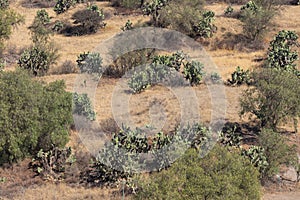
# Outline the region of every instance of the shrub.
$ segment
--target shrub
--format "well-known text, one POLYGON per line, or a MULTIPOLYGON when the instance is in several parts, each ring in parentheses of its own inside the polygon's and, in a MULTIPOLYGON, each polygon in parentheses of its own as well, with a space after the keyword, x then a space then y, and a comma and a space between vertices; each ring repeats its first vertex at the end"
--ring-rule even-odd
POLYGON ((106 23, 103 22, 104 18, 104 15, 102 10, 101 10, 96 6, 92 6, 92 7, 82 10, 80 10, 76 12, 72 15, 72 19, 74 20, 74 24, 80 24, 74 27, 66 27, 64 31, 72 35, 80 35, 91 34, 95 33, 101 28, 105 27, 106 23))
POLYGON ((141 177, 140 188, 135 196, 135 199, 260 199, 260 184, 258 178, 259 175, 256 169, 245 159, 235 152, 229 152, 224 148, 217 145, 206 157, 200 158, 196 150, 190 149, 168 169, 158 173, 154 173, 148 178, 141 177))
POLYGON ((155 54, 155 49, 141 49, 139 50, 135 50, 124 54, 115 59, 112 64, 108 66, 104 72, 104 76, 105 75, 112 77, 119 78, 123 76, 126 72, 133 68, 144 65, 150 61, 152 56, 155 54))
POLYGON ((142 7, 142 4, 143 6, 145 0, 110 0, 110 1, 112 4, 112 6, 117 7, 121 7, 130 9, 134 9, 142 7))
POLYGON ((51 65, 52 65, 57 62, 56 61, 58 57, 57 53, 57 49, 56 49, 50 44, 51 45, 43 46, 37 46, 29 47, 31 48, 25 50, 21 55, 18 62, 19 67, 20 67, 29 71, 34 75, 37 76, 41 76, 45 75, 48 71, 51 65))
POLYGON ((235 71, 231 74, 231 79, 228 79, 228 83, 232 85, 239 85, 237 86, 244 84, 249 84, 247 85, 251 84, 251 82, 250 71, 248 70, 244 70, 240 68, 242 67, 238 66, 235 71))
POLYGON ((143 6, 143 11, 145 15, 151 15, 152 17, 153 22, 155 26, 158 26, 159 24, 160 10, 164 7, 166 6, 169 1, 170 0, 151 0, 150 2, 146 2, 143 6))
POLYGON ((184 72, 183 70, 184 77, 188 80, 189 80, 191 85, 196 85, 200 84, 200 83, 202 79, 205 74, 203 70, 203 64, 197 61, 193 61, 191 62, 187 62, 184 66, 184 72))
POLYGON ((83 53, 79 55, 76 61, 80 70, 81 70, 81 73, 96 74, 97 76, 101 76, 103 72, 102 62, 102 58, 101 58, 99 53, 94 53, 86 52, 88 53, 83 53))
POLYGON ((297 69, 296 65, 294 62, 299 59, 298 58, 298 54, 296 51, 292 51, 292 46, 297 46, 297 42, 298 36, 294 31, 291 31, 281 30, 270 43, 270 46, 268 50, 267 67, 271 67, 272 68, 285 70, 294 73, 300 77, 300 73, 297 69))
POLYGON ((216 72, 212 73, 210 77, 211 81, 215 84, 221 83, 222 81, 222 79, 220 75, 216 72))
POLYGON ((33 81, 28 74, 19 70, 12 72, 0 72, 0 96, 1 100, 0 107, 1 112, 0 119, 1 123, 0 124, 0 164, 17 161, 27 156, 36 154, 40 149, 44 149, 46 151, 53 147, 62 147, 67 143, 69 136, 68 132, 70 124, 72 123, 72 113, 71 94, 65 92, 65 86, 63 81, 59 81, 48 84, 50 85, 43 86, 36 81, 33 81))
POLYGON ((93 111, 92 104, 87 94, 79 94, 75 92, 74 94, 73 92, 73 113, 76 114, 81 115, 87 118, 88 120, 93 121, 96 119, 96 113, 93 111))
POLYGON ((299 83, 300 79, 293 74, 285 71, 280 70, 280 71, 272 69, 263 69, 253 73, 253 87, 246 90, 241 98, 241 115, 248 113, 250 113, 250 117, 253 115, 257 117, 260 121, 261 126, 269 128, 276 129, 279 123, 284 122, 288 119, 294 119, 295 125, 295 131, 297 131, 297 117, 299 117, 300 111, 300 90, 299 83))
POLYGON ((280 134, 269 129, 264 129, 260 132, 259 139, 259 144, 265 151, 266 159, 268 163, 263 173, 263 179, 267 179, 271 177, 279 172, 279 167, 282 165, 290 165, 294 166, 298 163, 298 159, 297 155, 296 146, 291 146, 287 145, 286 141, 280 134))
POLYGON ((265 154, 265 149, 259 146, 252 146, 247 150, 242 150, 242 155, 246 157, 250 160, 251 164, 257 168, 261 174, 261 178, 263 177, 269 165, 269 164, 267 161, 266 152, 265 154))
POLYGON ((216 30, 216 28, 213 24, 214 18, 214 12, 208 11, 203 10, 204 1, 200 0, 190 0, 184 1, 175 0, 171 1, 167 1, 157 12, 157 16, 153 17, 154 25, 157 26, 173 29, 188 35, 192 37, 205 37, 203 38, 211 37, 216 30))
POLYGON ((56 13, 57 14, 61 14, 67 11, 70 7, 75 5, 76 3, 76 1, 72 0, 57 0, 55 7, 54 5, 54 10, 56 13))
POLYGON ((245 5, 241 7, 241 14, 240 19, 243 24, 243 29, 246 36, 251 42, 256 41, 261 41, 265 33, 267 32, 271 25, 271 21, 275 14, 275 10, 274 5, 272 1, 267 1, 253 0, 255 1, 250 1, 245 5))
POLYGON ((134 72, 129 81, 128 82, 128 86, 132 89, 133 93, 139 93, 146 89, 147 88, 151 86, 151 75, 152 71, 151 68, 148 68, 147 71, 134 72))
POLYGON ((124 26, 125 27, 121 27, 122 32, 123 31, 132 30, 133 28, 133 26, 131 25, 133 25, 131 21, 129 19, 124 26))

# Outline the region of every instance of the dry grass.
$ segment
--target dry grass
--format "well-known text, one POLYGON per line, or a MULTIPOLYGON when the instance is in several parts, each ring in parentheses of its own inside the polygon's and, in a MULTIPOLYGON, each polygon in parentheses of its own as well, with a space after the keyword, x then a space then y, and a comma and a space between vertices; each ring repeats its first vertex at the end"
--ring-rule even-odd
MULTIPOLYGON (((210 44, 206 46, 207 52, 218 67, 220 74, 225 82, 238 65, 245 69, 258 67, 259 63, 254 60, 265 56, 266 49, 264 50, 248 52, 232 48, 232 50, 224 49, 216 49, 214 46, 216 40, 222 41, 227 31, 237 35, 242 33, 241 23, 237 19, 227 18, 222 16, 227 4, 214 4, 206 7, 216 12, 216 25, 218 28, 218 32, 212 39, 208 40, 210 44)), ((121 32, 120 28, 125 24, 129 18, 134 24, 140 21, 147 21, 149 17, 131 15, 127 16, 113 16, 114 9, 108 6, 108 2, 96 2, 99 7, 104 8, 104 12, 108 14, 109 18, 105 21, 107 24, 106 28, 101 30, 96 34, 77 37, 68 37, 57 34, 52 37, 59 48, 60 57, 58 65, 67 60, 75 61, 78 54, 83 52, 92 51, 103 41, 110 38, 116 33, 121 32)), ((131 116, 137 126, 143 126, 152 122, 148 112, 157 113, 148 106, 157 102, 164 112, 166 119, 163 130, 172 130, 180 117, 180 112, 179 103, 175 96, 165 88, 158 86, 138 95, 128 96, 131 116)), ((60 184, 47 184, 26 189, 23 193, 17 195, 16 199, 121 199, 121 195, 113 196, 113 190, 74 188, 70 187, 62 183, 60 184)), ((98 124, 105 123, 113 118, 112 107, 111 105, 114 89, 118 82, 118 79, 102 78, 96 91, 95 102, 95 110, 97 113, 98 124)), ((25 16, 25 24, 20 26, 15 30, 7 44, 9 46, 16 46, 21 49, 31 44, 30 35, 27 27, 31 24, 38 8, 25 8, 21 6, 21 1, 19 0, 12 3, 12 7, 25 16)), ((285 29, 295 30, 300 35, 300 6, 282 6, 281 13, 275 20, 277 25, 271 31, 267 36, 264 42, 265 47, 267 47, 274 34, 280 30, 285 29)), ((226 119, 229 121, 244 121, 239 116, 239 98, 242 92, 247 87, 226 87, 226 119)), ((211 116, 211 100, 206 86, 203 85, 193 88, 198 98, 199 107, 202 122, 209 123, 211 116)), ((48 82, 64 79, 68 91, 73 91, 74 82, 76 78, 76 74, 50 75, 38 79, 48 82)), ((81 4, 61 15, 57 16, 51 8, 47 9, 53 21, 58 20, 68 20, 74 12, 85 7, 85 5, 81 4)), ((85 150, 77 133, 72 131, 71 136, 71 141, 67 144, 78 150, 85 150)), ((238 5, 233 7, 238 10, 238 5)))

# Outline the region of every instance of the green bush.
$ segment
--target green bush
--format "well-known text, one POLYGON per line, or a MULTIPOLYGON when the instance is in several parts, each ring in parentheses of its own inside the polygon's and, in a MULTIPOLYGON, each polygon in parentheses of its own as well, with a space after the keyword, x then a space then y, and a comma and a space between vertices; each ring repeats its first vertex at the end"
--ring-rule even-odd
POLYGON ((215 33, 217 29, 218 28, 214 25, 213 24, 215 13, 212 11, 204 11, 201 13, 201 17, 193 26, 193 32, 190 36, 197 37, 209 38, 213 36, 213 33, 215 33))
POLYGON ((297 43, 298 35, 293 31, 291 31, 281 30, 270 43, 270 46, 268 50, 267 67, 269 67, 277 69, 289 71, 293 73, 294 73, 300 77, 300 73, 296 66, 295 61, 299 60, 298 59, 298 55, 297 51, 292 51, 291 47, 299 45, 298 41, 297 43))
POLYGON ((212 83, 217 84, 222 82, 222 79, 220 75, 216 72, 215 72, 211 74, 210 78, 212 82, 212 83))
POLYGON ((186 60, 186 55, 182 52, 176 52, 169 56, 170 55, 158 55, 153 57, 152 60, 152 64, 168 66, 167 67, 173 68, 177 71, 179 71, 181 67, 184 63, 185 58, 186 60))
POLYGON ((71 94, 65 92, 65 86, 63 81, 57 81, 45 86, 36 81, 33 81, 27 73, 19 70, 12 72, 0 72, 0 99, 1 97, 0 108, 1 112, 0 119, 1 123, 0 124, 0 164, 17 161, 27 156, 36 154, 41 149, 47 151, 54 146, 55 147, 63 147, 67 142, 69 138, 69 127, 72 122, 72 113, 71 94))
POLYGON ((250 117, 255 116, 259 119, 261 127, 271 128, 275 130, 280 123, 285 123, 289 119, 294 120, 295 126, 295 131, 297 131, 297 118, 300 114, 300 86, 300 79, 295 75, 289 72, 281 70, 277 70, 264 68, 258 71, 255 71, 252 76, 253 78, 253 87, 247 89, 244 93, 241 98, 241 115, 248 113, 250 117))
POLYGON ((87 94, 79 94, 75 92, 74 94, 73 92, 73 113, 76 114, 84 116, 88 119, 92 121, 94 121, 96 118, 96 114, 93 110, 91 102, 87 94))
POLYGON ((78 57, 76 61, 78 66, 81 71, 81 73, 96 74, 97 76, 101 76, 103 72, 102 62, 102 58, 101 58, 99 53, 91 53, 89 52, 85 53, 85 52, 81 54, 78 57))
POLYGON ((192 85, 196 85, 200 84, 200 83, 202 79, 205 74, 203 70, 204 67, 203 64, 197 61, 191 61, 193 62, 188 62, 184 64, 184 69, 183 73, 185 78, 190 81, 191 86, 192 85))
POLYGON ((257 170, 252 166, 248 160, 240 156, 240 154, 235 152, 229 152, 224 148, 217 145, 206 157, 200 158, 196 150, 192 149, 188 150, 183 157, 178 160, 168 169, 160 172, 151 174, 149 178, 141 177, 140 187, 134 199, 217 199, 256 199, 260 199, 260 184, 258 178, 259 174, 257 170))
POLYGON ((242 67, 238 66, 235 71, 231 74, 231 79, 228 79, 228 83, 232 85, 239 85, 237 86, 244 84, 248 84, 248 86, 251 82, 251 80, 250 71, 248 70, 244 70, 240 68, 242 67))
POLYGON ((288 145, 286 139, 278 133, 270 129, 262 129, 259 136, 259 144, 264 150, 264 151, 268 164, 265 168, 262 175, 263 179, 267 179, 271 177, 279 172, 279 167, 282 165, 294 166, 295 167, 298 162, 296 147, 295 145, 291 146, 288 145))
POLYGON ((232 7, 233 6, 229 6, 225 9, 224 14, 226 16, 231 16, 233 14, 234 10, 232 7))
POLYGON ((75 26, 68 26, 63 30, 66 34, 75 35, 80 35, 91 34, 95 33, 101 28, 105 27, 106 23, 103 22, 104 18, 104 14, 102 9, 99 9, 96 5, 92 5, 92 6, 87 8, 87 9, 76 11, 72 16, 72 20, 74 20, 74 22, 75 26))
POLYGON ((64 23, 60 21, 56 20, 58 21, 55 21, 54 25, 52 26, 52 30, 56 32, 61 32, 59 31, 63 30, 64 26, 64 23))

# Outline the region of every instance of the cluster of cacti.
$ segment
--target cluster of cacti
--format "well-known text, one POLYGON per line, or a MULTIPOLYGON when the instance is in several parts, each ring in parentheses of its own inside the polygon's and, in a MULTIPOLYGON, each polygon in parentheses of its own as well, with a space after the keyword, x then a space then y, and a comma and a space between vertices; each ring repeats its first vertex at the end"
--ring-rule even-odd
POLYGON ((226 123, 221 132, 219 138, 220 136, 219 142, 224 145, 227 146, 236 147, 240 147, 240 143, 242 138, 241 134, 242 132, 240 125, 237 123, 226 123))
POLYGON ((0 9, 5 9, 9 7, 9 0, 0 0, 0 9))
POLYGON ((72 0, 57 0, 57 2, 55 6, 54 7, 54 11, 58 14, 64 13, 66 11, 72 6, 74 6, 76 3, 76 1, 72 0))
POLYGON ((133 27, 133 24, 129 19, 122 28, 121 26, 121 30, 124 31, 131 30, 135 27, 133 27))
POLYGON ((248 70, 244 70, 239 66, 238 66, 235 71, 231 74, 231 79, 228 79, 228 83, 232 85, 238 85, 247 84, 251 84, 251 80, 250 71, 248 70))
POLYGON ((87 94, 79 94, 75 92, 74 94, 73 92, 73 113, 76 114, 86 117, 88 120, 93 121, 96 119, 96 114, 93 109, 92 106, 92 104, 87 94))
POLYGON ((87 9, 92 11, 98 13, 98 14, 103 20, 105 17, 104 13, 102 9, 99 9, 99 7, 97 5, 93 4, 89 6, 88 5, 87 9))
POLYGON ((24 69, 28 70, 33 73, 32 74, 36 76, 40 76, 45 75, 48 71, 51 63, 50 58, 51 60, 49 52, 44 48, 38 46, 34 46, 34 47, 27 49, 22 53, 18 61, 19 66, 24 69))
POLYGON ((30 29, 32 33, 32 39, 36 46, 37 45, 45 45, 48 41, 51 31, 48 26, 50 23, 50 17, 48 13, 45 9, 41 9, 43 10, 38 10, 34 19, 33 23, 30 27, 30 29))
POLYGON ((63 177, 63 173, 65 172, 66 166, 71 165, 76 161, 75 157, 72 155, 72 151, 70 147, 68 147, 64 149, 60 149, 56 147, 46 152, 45 152, 41 149, 36 155, 35 157, 30 164, 30 168, 33 168, 34 171, 45 178, 50 178, 59 179, 63 177))
POLYGON ((257 167, 261 174, 265 171, 269 164, 267 161, 267 159, 264 148, 263 148, 259 146, 251 146, 248 150, 244 150, 242 151, 242 155, 245 156, 249 158, 251 163, 256 167, 257 167))
POLYGON ((234 11, 233 7, 229 5, 225 10, 224 13, 224 15, 228 16, 232 15, 234 11))
POLYGON ((82 74, 83 73, 94 74, 98 76, 101 76, 103 72, 102 63, 102 58, 101 58, 99 53, 92 53, 88 52, 86 53, 84 52, 79 55, 76 61, 79 68, 82 74))
POLYGON ((211 74, 210 79, 212 82, 212 83, 217 84, 222 82, 222 79, 220 75, 216 72, 215 72, 211 74))
MULTIPOLYGON (((189 81, 191 85, 199 85, 202 79, 205 74, 203 70, 203 64, 197 61, 184 61, 188 57, 182 52, 177 52, 170 55, 163 55, 153 56, 151 64, 145 66, 141 69, 139 71, 135 71, 128 82, 129 87, 133 90, 134 93, 139 93, 147 88, 159 83, 162 81, 173 81, 171 80, 166 80, 174 75, 175 70, 176 70, 178 73, 183 65, 183 74, 185 79, 189 81), (175 69, 174 71, 171 69, 175 69)), ((177 79, 178 85, 181 80, 177 79)))
POLYGON ((166 6, 169 1, 170 0, 151 0, 150 2, 146 2, 142 7, 143 13, 146 15, 152 15, 152 18, 155 25, 158 25, 160 15, 159 11, 164 7, 166 6))
POLYGON ((202 14, 202 16, 196 24, 195 23, 193 29, 194 31, 193 36, 208 38, 212 37, 214 32, 216 32, 217 28, 212 22, 213 22, 215 18, 214 19, 215 13, 212 11, 204 11, 202 14))
POLYGON ((289 71, 293 73, 294 73, 300 77, 300 73, 296 66, 295 61, 299 60, 298 59, 298 55, 297 51, 292 51, 291 47, 296 46, 300 44, 296 41, 298 40, 298 36, 295 31, 293 31, 281 30, 270 43, 269 51, 267 61, 267 67, 283 70, 289 71))
POLYGON ((133 169, 138 169, 138 166, 147 166, 155 168, 159 172, 170 165, 171 157, 176 155, 177 145, 188 145, 199 150, 204 149, 209 145, 212 138, 210 130, 198 124, 195 124, 181 129, 177 129, 172 136, 160 132, 153 136, 147 137, 141 129, 132 130, 128 127, 123 127, 121 131, 113 134, 110 142, 106 143, 104 148, 99 153, 88 174, 89 174, 87 178, 88 182, 96 184, 113 184, 120 183, 121 180, 125 180, 126 184, 127 184, 133 174, 133 170, 126 167, 133 167, 133 169), (142 153, 153 153, 153 157, 149 158, 137 155, 142 153))
POLYGON ((260 8, 255 2, 250 0, 251 1, 249 1, 244 5, 241 7, 241 10, 247 10, 251 11, 255 13, 256 11, 260 9, 260 8))
POLYGON ((63 30, 64 26, 64 23, 61 21, 57 20, 57 22, 56 20, 53 26, 52 25, 52 30, 56 32, 58 32, 62 30, 63 30))

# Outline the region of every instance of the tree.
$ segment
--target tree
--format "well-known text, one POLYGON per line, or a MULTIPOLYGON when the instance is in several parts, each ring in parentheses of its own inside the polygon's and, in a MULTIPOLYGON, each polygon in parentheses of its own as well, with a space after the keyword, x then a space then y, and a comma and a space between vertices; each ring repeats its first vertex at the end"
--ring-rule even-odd
POLYGON ((50 23, 50 19, 49 15, 45 9, 41 9, 43 10, 38 10, 34 19, 33 24, 29 27, 31 31, 32 35, 32 39, 35 44, 47 43, 48 42, 51 31, 49 27, 48 26, 50 23))
POLYGON ((264 149, 264 153, 266 157, 266 160, 268 164, 262 174, 262 178, 266 180, 274 175, 279 172, 279 169, 280 165, 291 165, 295 167, 298 163, 298 159, 297 155, 296 146, 290 146, 286 143, 286 139, 278 133, 270 129, 262 129, 262 130, 259 135, 259 145, 264 149))
POLYGON ((300 73, 297 69, 296 65, 294 62, 299 59, 298 58, 298 54, 296 51, 292 51, 291 47, 299 45, 298 44, 297 39, 298 39, 298 35, 293 31, 291 31, 283 30, 278 33, 270 43, 267 61, 267 67, 269 67, 277 69, 289 71, 293 73, 294 73, 300 77, 300 73))
POLYGON ((8 39, 9 39, 10 36, 12 32, 12 28, 24 22, 24 18, 20 15, 14 11, 9 9, 0 9, 0 53, 1 53, 4 47, 4 41, 8 39))
POLYGON ((260 199, 260 184, 258 179, 259 173, 250 163, 247 159, 243 158, 238 152, 230 152, 225 148, 218 145, 205 157, 201 159, 195 149, 190 149, 168 169, 152 175, 146 179, 143 177, 141 183, 141 187, 134 199, 218 199, 222 200, 237 199, 260 199))
POLYGON ((275 15, 275 11, 274 4, 273 0, 252 0, 254 1, 250 1, 245 5, 241 8, 241 15, 240 19, 243 24, 243 27, 244 33, 248 39, 252 41, 261 41, 264 35, 268 30, 271 25, 271 21, 275 15))
POLYGON ((0 155, 0 165, 9 162, 17 161, 27 156, 36 154, 41 149, 46 151, 54 147, 62 147, 67 143, 69 136, 69 128, 72 121, 72 95, 64 91, 65 85, 63 81, 57 81, 44 86, 40 83, 31 79, 27 72, 19 70, 12 72, 0 72, 0 96, 1 100, 0 105, 0 155))
POLYGON ((241 99, 241 115, 245 114, 250 113, 250 117, 253 115, 257 117, 260 121, 261 126, 264 127, 270 128, 275 130, 279 123, 283 122, 288 119, 294 119, 294 125, 296 133, 297 131, 297 119, 300 115, 300 79, 295 75, 286 71, 265 68, 260 70, 253 73, 253 86, 245 91, 241 99))

